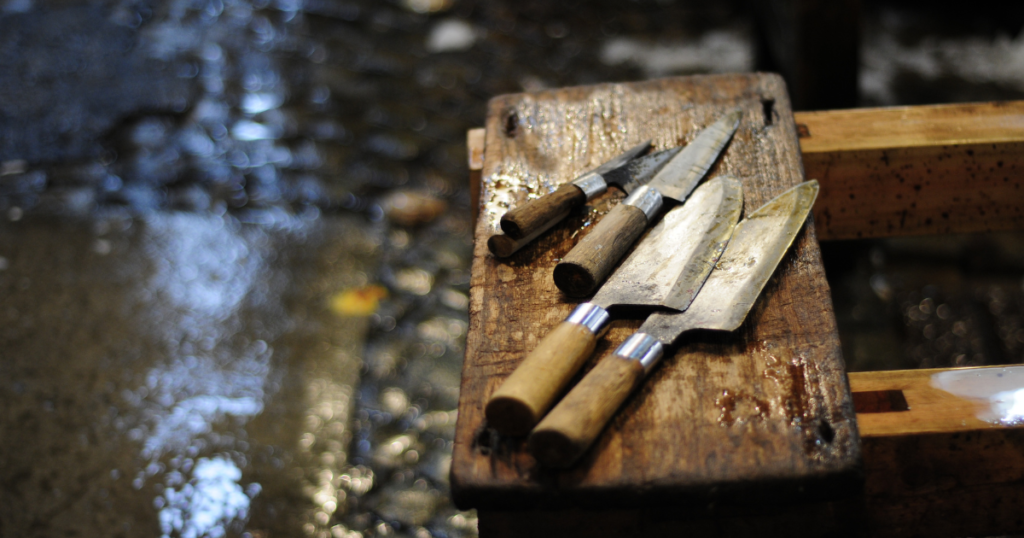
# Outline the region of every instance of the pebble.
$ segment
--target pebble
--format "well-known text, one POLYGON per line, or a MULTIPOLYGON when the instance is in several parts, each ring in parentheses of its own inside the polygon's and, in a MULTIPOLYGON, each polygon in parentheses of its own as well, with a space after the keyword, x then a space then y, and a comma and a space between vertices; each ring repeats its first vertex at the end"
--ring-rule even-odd
POLYGON ((415 226, 430 223, 447 210, 448 206, 446 202, 430 195, 409 191, 397 191, 385 197, 382 206, 389 220, 402 226, 415 226))

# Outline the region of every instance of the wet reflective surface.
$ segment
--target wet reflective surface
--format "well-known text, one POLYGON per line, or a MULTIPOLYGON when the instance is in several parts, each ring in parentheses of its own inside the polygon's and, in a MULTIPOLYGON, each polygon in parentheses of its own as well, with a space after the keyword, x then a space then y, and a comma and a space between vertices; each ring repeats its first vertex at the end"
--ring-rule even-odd
POLYGON ((3 423, 3 530, 6 535, 47 535, 101 532, 135 536, 169 535, 194 536, 236 534, 245 528, 284 531, 317 517, 316 509, 336 511, 341 489, 364 491, 373 473, 352 465, 346 453, 352 434, 350 425, 367 317, 339 316, 325 306, 327 295, 360 284, 377 248, 372 234, 347 235, 352 220, 288 220, 273 226, 244 225, 228 217, 179 213, 154 213, 137 219, 99 218, 90 220, 30 218, 2 224, 0 294, 4 299, 2 402, 6 413, 3 423), (331 499, 321 498, 324 477, 337 486, 331 499), (291 496, 309 501, 275 508, 280 499, 291 496))
MULTIPOLYGON (((477 518, 450 505, 447 482, 467 314, 471 208, 465 163, 465 129, 483 125, 485 101, 500 93, 676 74, 752 69, 752 22, 737 3, 708 7, 682 2, 590 2, 577 5, 547 2, 246 0, 103 1, 80 6, 54 0, 0 0, 0 410, 0 536, 474 536, 477 518)), ((1023 361, 1020 238, 956 240, 957 249, 918 243, 843 244, 833 249, 834 293, 848 359, 855 366, 978 364, 1023 361), (936 250, 946 270, 923 269, 912 260, 936 250)), ((1024 95, 1024 74, 988 58, 1014 58, 1021 42, 998 27, 935 36, 922 32, 914 12, 885 6, 869 9, 863 89, 865 105, 1018 98, 1024 95)), ((488 199, 485 218, 496 219, 510 201, 488 199)), ((520 181, 515 169, 490 180, 520 181)), ((555 158, 570 159, 564 148, 546 148, 555 158)))
POLYGON ((931 382, 932 386, 960 397, 980 402, 982 405, 978 414, 978 418, 987 422, 1008 426, 1016 426, 1024 424, 1024 365, 1014 367, 953 370, 933 374, 931 382))

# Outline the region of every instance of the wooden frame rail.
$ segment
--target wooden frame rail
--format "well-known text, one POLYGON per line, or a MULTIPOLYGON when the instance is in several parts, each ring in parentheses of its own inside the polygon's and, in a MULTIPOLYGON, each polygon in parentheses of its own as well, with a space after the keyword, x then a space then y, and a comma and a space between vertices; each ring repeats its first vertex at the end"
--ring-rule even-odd
MULTIPOLYGON (((1024 229, 1024 101, 990 103, 861 109, 795 113, 806 177, 820 181, 821 189, 814 210, 817 237, 820 241, 943 233, 964 233, 1024 229)), ((471 129, 467 138, 472 190, 476 201, 483 162, 484 129, 471 129)))
MULTIPOLYGON (((795 114, 806 177, 820 180, 821 191, 813 212, 820 241, 925 234, 1024 230, 1024 101, 1007 102, 806 112, 795 114)), ((951 536, 1017 533, 1024 531, 1024 409, 1013 410, 1019 389, 1020 408, 1024 408, 1024 366, 980 368, 849 373, 864 454, 864 494, 852 517, 868 534, 886 536, 951 536)), ((518 532, 580 530, 602 536, 634 531, 635 514, 553 512, 530 524, 518 512, 481 512, 481 533, 510 537, 518 532)), ((757 532, 783 531, 794 535, 810 535, 806 513, 802 519, 756 516, 735 526, 727 520, 649 523, 646 531, 693 530, 720 534, 743 533, 750 521, 768 523, 757 532)), ((483 164, 484 129, 469 130, 467 140, 473 195, 477 199, 483 164)), ((829 508, 822 512, 830 522, 850 508, 829 508)))

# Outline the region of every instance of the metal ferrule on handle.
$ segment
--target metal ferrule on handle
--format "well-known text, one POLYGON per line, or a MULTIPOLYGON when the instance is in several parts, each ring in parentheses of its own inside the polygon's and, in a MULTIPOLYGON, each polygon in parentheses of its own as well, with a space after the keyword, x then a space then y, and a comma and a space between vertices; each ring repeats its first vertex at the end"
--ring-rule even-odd
POLYGON ((589 303, 582 303, 576 307, 572 313, 566 318, 566 322, 582 325, 596 335, 603 329, 611 317, 605 309, 595 304, 589 303))
POLYGON ((638 208, 643 212, 649 223, 663 205, 663 197, 657 190, 649 186, 645 185, 635 190, 621 203, 638 208))
POLYGON ((638 332, 633 334, 622 344, 615 350, 615 355, 628 360, 636 360, 643 366, 645 376, 659 362, 664 353, 664 347, 660 341, 653 337, 647 334, 638 332))
POLYGON ((603 193, 607 190, 608 185, 603 176, 595 172, 590 172, 579 177, 572 181, 573 184, 582 190, 585 195, 587 200, 593 199, 594 197, 603 193))

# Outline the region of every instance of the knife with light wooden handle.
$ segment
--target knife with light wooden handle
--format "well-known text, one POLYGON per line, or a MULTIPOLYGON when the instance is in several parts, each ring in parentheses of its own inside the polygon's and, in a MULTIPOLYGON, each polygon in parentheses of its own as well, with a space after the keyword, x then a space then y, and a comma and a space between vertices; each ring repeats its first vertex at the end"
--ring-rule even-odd
POLYGON ((528 449, 539 462, 549 467, 568 467, 588 450, 626 398, 642 381, 683 332, 698 329, 733 331, 740 326, 765 285, 800 231, 817 195, 818 183, 812 180, 790 189, 750 214, 736 226, 733 236, 713 271, 687 309, 681 312, 659 312, 648 317, 641 327, 610 355, 602 359, 544 418, 529 435, 528 449))
POLYGON ((550 332, 491 396, 485 409, 488 424, 504 435, 526 435, 554 403, 592 353, 597 339, 612 317, 611 309, 625 307, 666 308, 678 311, 686 309, 722 253, 742 210, 742 189, 738 180, 730 177, 718 177, 695 190, 690 200, 668 212, 590 302, 579 305, 567 319, 550 332))
POLYGON ((554 280, 557 287, 571 297, 585 297, 594 292, 608 276, 640 235, 657 216, 666 199, 682 203, 710 169, 737 129, 742 116, 741 109, 734 109, 699 133, 694 140, 670 161, 663 166, 649 183, 638 188, 607 214, 563 259, 554 270, 554 280))

